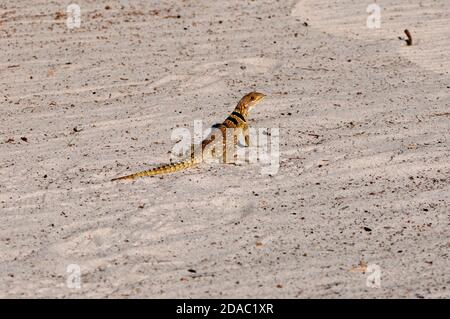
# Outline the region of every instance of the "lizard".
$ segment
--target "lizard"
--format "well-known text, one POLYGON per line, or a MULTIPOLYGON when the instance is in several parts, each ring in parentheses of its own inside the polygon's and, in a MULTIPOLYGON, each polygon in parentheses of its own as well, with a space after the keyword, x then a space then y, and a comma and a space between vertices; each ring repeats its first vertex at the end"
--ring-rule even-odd
POLYGON ((121 180, 130 180, 142 177, 171 173, 197 166, 207 156, 214 156, 217 147, 223 147, 223 156, 227 159, 226 150, 226 144, 227 130, 233 131, 233 142, 237 144, 237 134, 243 133, 246 146, 250 145, 249 127, 247 122, 249 113, 253 107, 261 101, 266 96, 258 92, 250 92, 240 99, 232 113, 221 123, 213 125, 213 131, 202 142, 196 149, 191 146, 191 153, 189 157, 179 162, 162 165, 154 168, 129 175, 113 178, 112 181, 121 180), (220 142, 221 145, 216 145, 220 142), (221 134, 221 140, 219 134, 221 134))

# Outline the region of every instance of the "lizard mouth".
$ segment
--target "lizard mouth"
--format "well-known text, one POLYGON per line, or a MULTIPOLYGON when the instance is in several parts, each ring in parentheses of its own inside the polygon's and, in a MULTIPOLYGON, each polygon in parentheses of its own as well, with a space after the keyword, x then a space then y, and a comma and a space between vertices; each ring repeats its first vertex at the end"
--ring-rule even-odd
POLYGON ((257 93, 259 94, 256 96, 254 101, 253 102, 255 103, 260 101, 266 97, 266 95, 261 93, 257 93))

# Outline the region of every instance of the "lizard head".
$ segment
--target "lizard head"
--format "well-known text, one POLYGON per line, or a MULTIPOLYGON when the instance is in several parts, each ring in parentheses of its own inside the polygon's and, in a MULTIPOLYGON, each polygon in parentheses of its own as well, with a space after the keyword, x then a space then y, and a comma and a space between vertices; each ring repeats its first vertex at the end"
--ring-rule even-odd
POLYGON ((238 104, 236 109, 242 114, 246 116, 247 116, 249 111, 265 97, 265 95, 261 93, 257 92, 250 92, 243 97, 238 104))

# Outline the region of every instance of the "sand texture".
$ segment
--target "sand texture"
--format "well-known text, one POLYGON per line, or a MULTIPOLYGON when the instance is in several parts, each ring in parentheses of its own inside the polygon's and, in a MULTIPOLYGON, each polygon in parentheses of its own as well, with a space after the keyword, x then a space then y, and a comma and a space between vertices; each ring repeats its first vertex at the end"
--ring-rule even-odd
POLYGON ((65 1, 1 0, 0 11, 0 297, 50 297, 241 298, 450 298, 450 4, 448 0, 378 1, 381 8, 381 29, 368 29, 366 23, 368 1, 345 0, 263 1, 124 1, 77 1, 82 11, 80 28, 68 29, 65 1), (254 128, 280 129, 280 169, 273 175, 262 174, 260 162, 243 165, 207 164, 176 174, 111 183, 110 179, 168 162, 175 142, 170 139, 174 128, 192 128, 195 120, 202 120, 205 128, 224 119, 244 94, 255 89, 268 95, 249 115, 254 128), (81 267, 81 289, 67 285, 69 264, 81 267), (374 264, 381 271, 379 288, 366 285, 374 264), (415 43, 410 47, 401 39, 404 29, 410 29, 415 43))

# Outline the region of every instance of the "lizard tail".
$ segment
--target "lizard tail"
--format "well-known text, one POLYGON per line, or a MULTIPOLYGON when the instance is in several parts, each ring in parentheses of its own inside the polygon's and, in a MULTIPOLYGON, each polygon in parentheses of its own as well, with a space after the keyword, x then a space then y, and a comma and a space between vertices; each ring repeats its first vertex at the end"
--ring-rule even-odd
POLYGON ((171 173, 189 168, 194 166, 198 164, 197 162, 192 159, 181 162, 168 164, 153 168, 152 169, 136 173, 129 175, 116 178, 113 178, 111 181, 131 179, 135 179, 140 177, 151 176, 162 174, 171 173))

